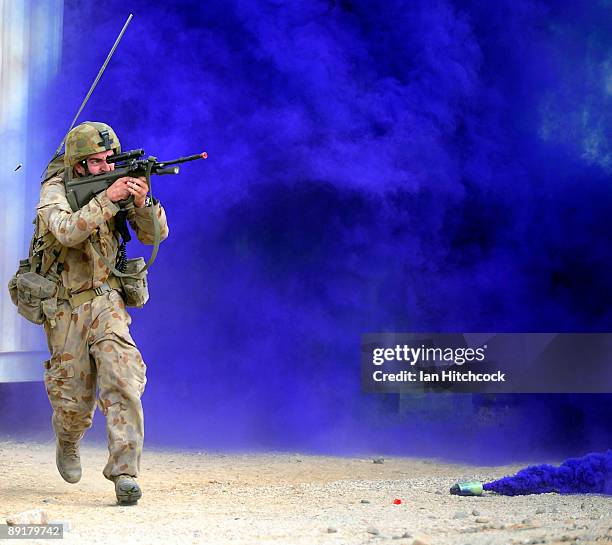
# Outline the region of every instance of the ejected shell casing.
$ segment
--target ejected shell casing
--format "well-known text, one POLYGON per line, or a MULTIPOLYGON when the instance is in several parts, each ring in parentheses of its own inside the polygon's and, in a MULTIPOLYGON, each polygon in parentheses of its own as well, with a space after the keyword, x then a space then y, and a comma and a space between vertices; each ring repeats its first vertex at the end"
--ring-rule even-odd
POLYGON ((465 482, 460 482, 453 485, 450 489, 450 493, 454 495, 467 496, 478 496, 482 495, 483 491, 483 487, 481 482, 477 481, 467 481, 465 482))

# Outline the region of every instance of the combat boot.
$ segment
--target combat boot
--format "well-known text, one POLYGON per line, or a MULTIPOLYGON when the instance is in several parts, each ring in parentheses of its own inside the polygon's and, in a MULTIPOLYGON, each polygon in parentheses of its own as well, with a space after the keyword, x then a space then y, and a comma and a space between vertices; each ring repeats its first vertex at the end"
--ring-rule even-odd
POLYGON ((112 478, 114 479, 115 485, 116 496, 119 504, 126 505, 131 505, 136 504, 138 500, 142 497, 142 492, 134 477, 123 474, 112 478))
POLYGON ((56 443, 56 464, 59 472, 63 479, 70 483, 76 483, 81 480, 82 470, 80 460, 79 445, 79 441, 65 441, 57 438, 56 443))

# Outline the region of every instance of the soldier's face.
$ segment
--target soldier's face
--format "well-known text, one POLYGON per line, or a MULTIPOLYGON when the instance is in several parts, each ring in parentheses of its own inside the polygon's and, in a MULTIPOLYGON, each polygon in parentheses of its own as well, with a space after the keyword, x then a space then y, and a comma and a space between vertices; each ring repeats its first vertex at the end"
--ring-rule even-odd
MULTIPOLYGON (((113 154, 113 149, 88 156, 86 160, 89 173, 92 175, 102 174, 114 170, 115 166, 114 163, 107 163, 106 158, 113 154)), ((80 163, 75 166, 77 172, 81 175, 85 175, 85 169, 80 163)))

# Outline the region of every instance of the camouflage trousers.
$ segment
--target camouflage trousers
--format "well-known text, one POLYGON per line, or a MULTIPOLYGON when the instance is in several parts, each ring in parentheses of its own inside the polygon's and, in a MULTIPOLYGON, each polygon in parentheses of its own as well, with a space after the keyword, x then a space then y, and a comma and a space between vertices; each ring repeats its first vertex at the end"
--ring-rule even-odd
POLYGON ((59 439, 74 441, 80 440, 87 429, 91 427, 97 397, 98 406, 105 416, 108 439, 109 459, 102 472, 107 479, 122 474, 138 477, 144 434, 144 425, 141 399, 146 382, 146 366, 129 332, 130 317, 126 310, 120 293, 113 290, 77 307, 73 311, 66 300, 59 305, 56 325, 53 329, 45 322, 45 327, 51 358, 45 362, 45 387, 53 409, 52 425, 59 439))

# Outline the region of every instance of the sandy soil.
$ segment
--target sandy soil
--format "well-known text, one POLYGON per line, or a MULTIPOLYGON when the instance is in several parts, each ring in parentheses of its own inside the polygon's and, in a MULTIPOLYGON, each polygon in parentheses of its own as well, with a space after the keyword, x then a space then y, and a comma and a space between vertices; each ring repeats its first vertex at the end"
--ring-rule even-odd
MULTIPOLYGON (((105 446, 82 446, 83 478, 75 486, 64 482, 55 469, 54 443, 21 443, 0 441, 0 524, 11 514, 34 508, 46 509, 51 520, 69 521, 70 527, 62 543, 77 544, 127 543, 210 544, 350 544, 394 542, 400 544, 460 545, 560 543, 597 544, 612 543, 612 498, 597 496, 561 496, 554 494, 511 498, 492 495, 465 498, 448 495, 448 487, 457 480, 472 478, 487 480, 512 473, 523 466, 478 467, 404 458, 385 458, 383 464, 374 464, 370 458, 347 458, 289 454, 256 454, 232 455, 144 450, 140 481, 144 496, 137 506, 116 506, 113 485, 100 474, 106 459, 105 446), (394 499, 401 499, 401 505, 393 505, 394 499)), ((59 541, 21 540, 17 543, 51 543, 59 541)))

